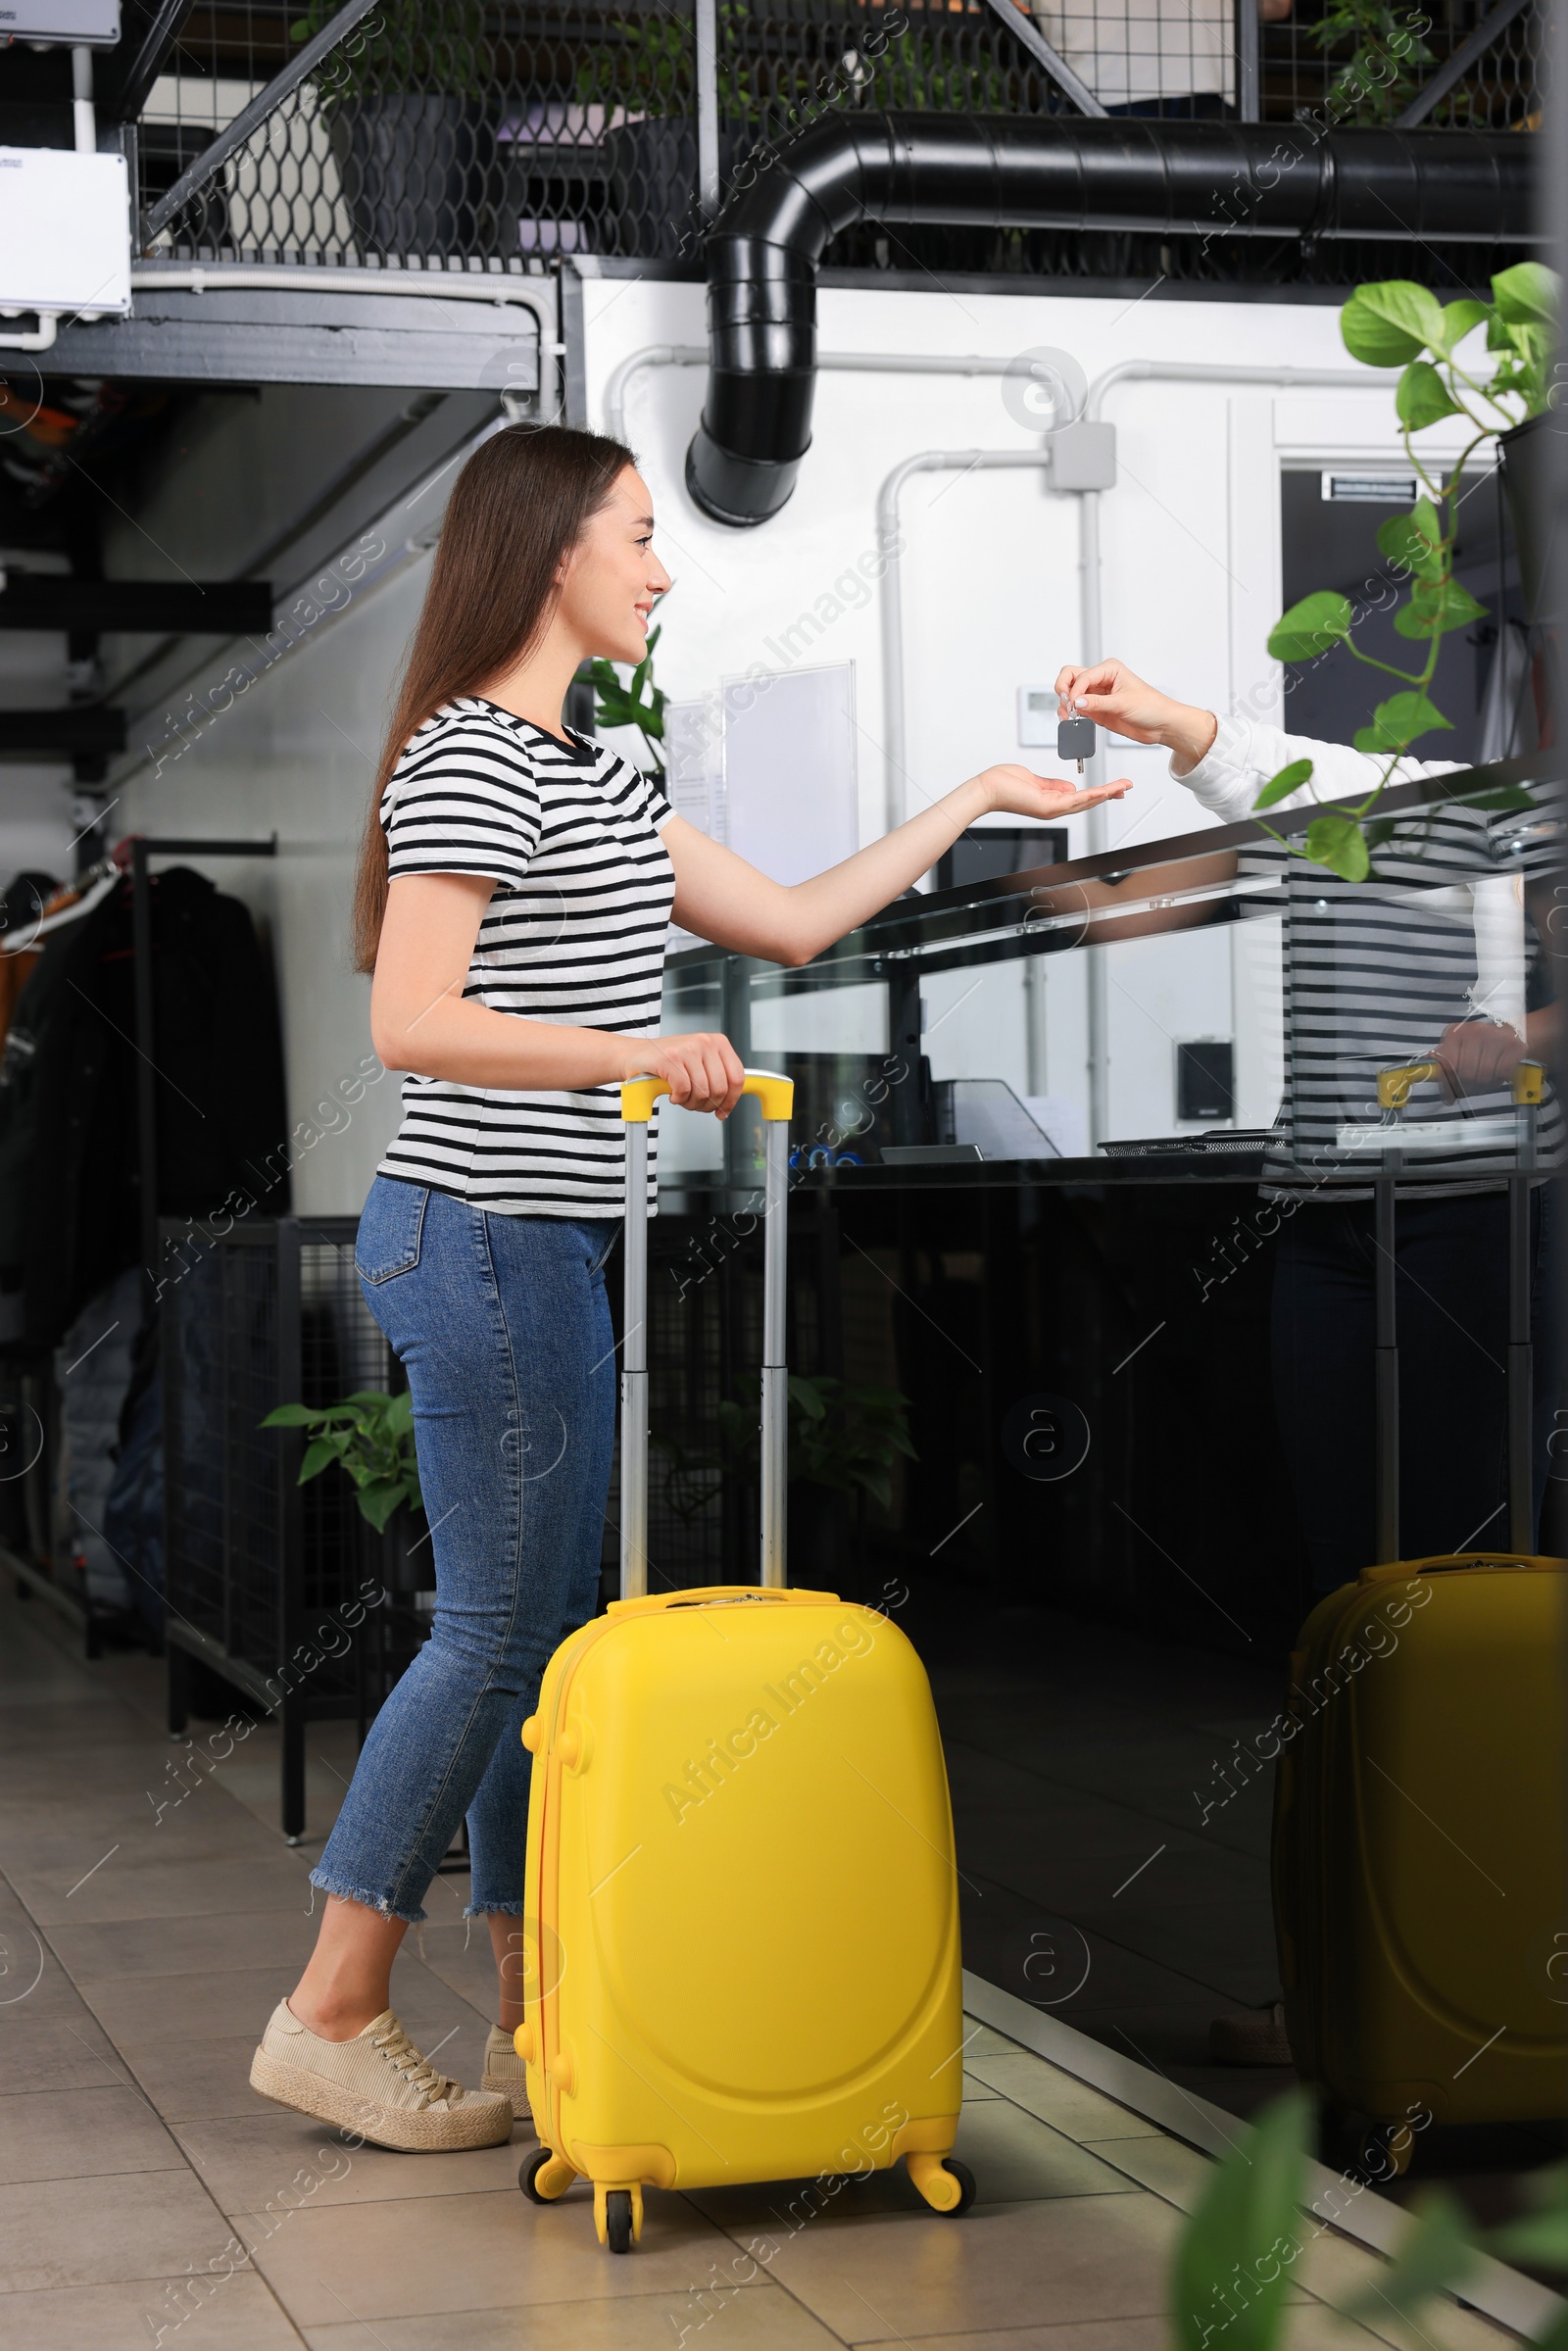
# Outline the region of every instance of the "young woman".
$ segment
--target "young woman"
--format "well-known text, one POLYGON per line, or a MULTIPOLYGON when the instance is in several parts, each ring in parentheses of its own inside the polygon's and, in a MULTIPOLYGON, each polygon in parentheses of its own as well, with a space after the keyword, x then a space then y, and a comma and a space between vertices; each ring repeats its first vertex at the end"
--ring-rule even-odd
POLYGON ((721 1034, 659 1035, 662 961, 670 917, 722 948, 801 965, 912 883, 982 813, 1058 817, 1129 787, 1079 790, 1009 764, 988 768, 911 821, 810 882, 781 887, 673 814, 655 784, 562 723, 565 690, 587 658, 640 661, 652 609, 670 581, 653 551, 651 499, 625 447, 580 431, 508 427, 472 456, 455 486, 368 822, 356 906, 360 967, 372 971, 371 1037, 386 1066, 407 1072, 404 1123, 373 1183, 358 1231, 357 1263, 367 1298, 408 1374, 438 1591, 431 1636, 377 1716, 313 1882, 327 1897, 314 1957, 268 2026, 250 2079, 268 2097, 401 2149, 495 2144, 527 2108, 511 2033, 522 2018, 522 1906, 528 1764, 518 1737, 549 1654, 595 1610, 617 1380, 604 1271, 625 1205, 617 1081, 646 1072, 666 1078, 675 1103, 725 1118, 740 1096, 742 1062, 721 1034), (487 1917, 498 1968, 498 2013, 475 2092, 423 2060, 390 2009, 390 1965, 465 1815, 472 1853, 472 1911, 487 1917))

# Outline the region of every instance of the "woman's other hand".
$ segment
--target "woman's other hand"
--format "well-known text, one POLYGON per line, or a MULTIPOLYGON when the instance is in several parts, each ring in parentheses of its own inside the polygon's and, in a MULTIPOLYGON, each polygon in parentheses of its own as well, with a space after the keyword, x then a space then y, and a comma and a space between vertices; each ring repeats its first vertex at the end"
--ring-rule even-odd
POLYGON ((1039 776, 1020 764, 1001 764, 987 769, 974 780, 985 792, 987 810, 1036 818, 1071 816, 1104 801, 1120 799, 1132 788, 1130 779, 1120 779, 1104 785, 1080 788, 1063 779, 1039 776))
POLYGON ((1528 1050, 1523 1039, 1506 1023, 1486 1019, 1455 1022, 1445 1029, 1435 1055, 1449 1100, 1491 1093, 1508 1085, 1528 1050))
POLYGON ((1214 713, 1180 703, 1146 683, 1118 659, 1112 658, 1090 665, 1064 665, 1054 684, 1062 708, 1130 740, 1169 748, 1186 766, 1196 766, 1212 747, 1218 729, 1214 713))
POLYGON ((702 1032, 629 1041, 625 1078, 651 1074, 667 1081, 670 1101, 678 1106, 726 1118, 740 1097, 746 1069, 727 1038, 721 1034, 702 1032))

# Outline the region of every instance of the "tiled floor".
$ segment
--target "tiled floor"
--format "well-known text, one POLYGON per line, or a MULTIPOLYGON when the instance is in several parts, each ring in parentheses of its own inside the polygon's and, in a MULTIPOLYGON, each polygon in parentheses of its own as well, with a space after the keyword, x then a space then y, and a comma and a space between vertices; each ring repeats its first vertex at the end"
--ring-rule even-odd
MULTIPOLYGON (((257 2033, 311 1940, 307 1873, 349 1761, 340 1734, 312 1736, 313 1841, 291 1853, 275 1832, 275 1764, 263 1732, 158 1819, 171 1748, 159 1726, 160 1670, 144 1660, 76 1661, 62 1627, 6 1597, 0 1613, 0 2337, 29 2351, 124 2351, 154 2343, 189 2351, 829 2351, 842 2344, 917 2343, 922 2351, 1160 2351, 1169 2249, 1207 2162, 1125 2109, 985 2027, 973 2032, 959 2150, 978 2175, 979 2203, 960 2224, 928 2215, 900 2175, 843 2187, 809 2218, 789 2186, 651 2198, 643 2245, 625 2261, 600 2252, 583 2191, 545 2211, 516 2191, 517 2147, 433 2158, 360 2149, 253 2096, 245 2078, 257 2033)), ((393 1997, 416 2037, 471 2080, 483 2040, 488 1961, 461 1925, 464 1881, 440 1880, 422 1944, 398 1959, 393 1997)), ((1304 2265, 1291 2351, 1331 2351, 1327 2297, 1344 2297, 1376 2266, 1358 2247, 1325 2233, 1304 2265)), ((1493 2351, 1512 2338, 1453 2306, 1421 2321, 1428 2351, 1493 2351)))

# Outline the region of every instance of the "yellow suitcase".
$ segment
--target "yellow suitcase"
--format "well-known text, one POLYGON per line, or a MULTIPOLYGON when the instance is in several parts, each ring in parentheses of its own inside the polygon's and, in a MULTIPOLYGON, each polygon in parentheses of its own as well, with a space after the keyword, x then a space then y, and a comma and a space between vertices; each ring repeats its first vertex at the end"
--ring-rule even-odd
POLYGON ((783 1341, 789 1080, 749 1072, 767 1123, 760 1587, 646 1593, 646 1134, 658 1081, 622 1087, 628 1148, 622 1417, 621 1599, 557 1649, 522 1738, 533 1753, 525 1899, 526 2016, 515 2036, 542 2146, 523 2163, 519 2183, 536 2202, 555 2202, 580 2175, 592 2180, 599 2241, 625 2253, 641 2232, 644 2187, 682 2189, 886 2169, 899 2160, 933 2210, 956 2217, 973 2202, 974 2180, 952 2155, 961 2098, 960 1953, 952 1817, 928 1679, 910 1642, 877 1611, 784 1584, 786 1393, 783 1341))

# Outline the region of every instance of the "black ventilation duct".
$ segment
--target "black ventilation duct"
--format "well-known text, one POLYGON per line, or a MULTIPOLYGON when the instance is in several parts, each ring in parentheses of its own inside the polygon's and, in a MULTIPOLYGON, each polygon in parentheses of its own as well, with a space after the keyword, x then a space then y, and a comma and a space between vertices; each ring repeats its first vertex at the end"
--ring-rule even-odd
POLYGON ((979 118, 869 113, 825 121, 761 160, 756 181, 730 198, 708 240, 710 374, 702 422, 686 458, 686 483, 697 505, 713 519, 740 527, 765 521, 785 505, 811 436, 816 271, 830 238, 865 219, 892 223, 1514 244, 1534 238, 1535 140, 1518 134, 1360 128, 1320 133, 1308 124, 1245 124, 1075 118, 979 118))

